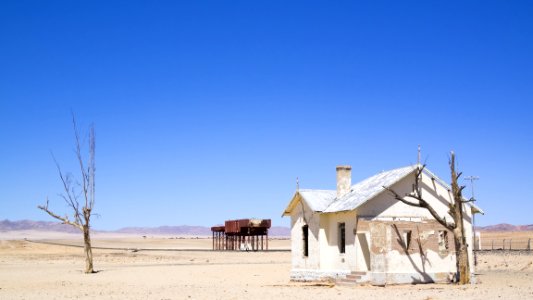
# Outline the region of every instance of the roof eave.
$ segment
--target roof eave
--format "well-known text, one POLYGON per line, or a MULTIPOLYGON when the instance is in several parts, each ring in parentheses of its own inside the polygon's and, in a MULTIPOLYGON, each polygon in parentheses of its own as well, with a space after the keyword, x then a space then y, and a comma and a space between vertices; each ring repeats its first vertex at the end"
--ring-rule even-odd
POLYGON ((478 213, 482 215, 485 215, 485 212, 479 207, 473 203, 470 203, 471 209, 472 214, 474 214, 478 213))
POLYGON ((300 192, 296 191, 291 200, 284 211, 281 216, 282 217, 289 216, 292 211, 292 210, 296 205, 298 201, 302 198, 299 193, 300 192))

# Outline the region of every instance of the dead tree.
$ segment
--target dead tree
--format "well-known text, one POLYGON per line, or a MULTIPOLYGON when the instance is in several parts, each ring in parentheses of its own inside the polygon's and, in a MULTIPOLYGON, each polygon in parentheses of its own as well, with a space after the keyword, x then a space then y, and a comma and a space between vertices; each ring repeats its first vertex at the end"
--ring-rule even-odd
POLYGON ((462 193, 465 186, 459 186, 458 180, 462 173, 457 173, 455 167, 455 155, 452 150, 450 160, 451 181, 451 186, 453 198, 450 204, 448 213, 452 220, 448 221, 445 216, 440 216, 437 212, 427 201, 423 199, 420 183, 425 166, 418 165, 417 167, 413 192, 407 194, 403 197, 389 187, 382 187, 392 193, 395 199, 411 206, 424 208, 432 215, 434 219, 447 229, 453 232, 454 238, 456 258, 456 264, 458 279, 458 283, 463 284, 470 283, 470 268, 468 258, 468 247, 464 227, 464 213, 463 209, 464 203, 469 201, 463 200, 462 193))
POLYGON ((73 115, 73 124, 75 135, 76 146, 75 151, 79 165, 82 179, 81 182, 73 182, 71 174, 64 174, 61 169, 59 164, 54 156, 54 160, 63 186, 64 193, 60 194, 72 211, 73 218, 71 220, 68 214, 61 216, 51 211, 48 206, 48 198, 45 205, 38 206, 38 208, 44 211, 54 218, 59 220, 63 223, 76 227, 83 232, 85 260, 86 264, 85 269, 85 273, 94 273, 92 251, 90 233, 90 221, 93 211, 95 200, 95 142, 94 127, 91 125, 89 132, 89 143, 88 148, 89 152, 88 163, 86 167, 82 154, 82 147, 79 132, 73 115), (80 186, 82 191, 77 191, 80 186))

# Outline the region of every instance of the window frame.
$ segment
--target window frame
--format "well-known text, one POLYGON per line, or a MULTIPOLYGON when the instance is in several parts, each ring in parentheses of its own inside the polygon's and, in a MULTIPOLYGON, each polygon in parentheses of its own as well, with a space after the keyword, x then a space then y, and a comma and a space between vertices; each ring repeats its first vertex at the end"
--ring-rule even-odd
POLYGON ((342 223, 338 223, 338 243, 339 253, 343 254, 346 253, 346 226, 344 222, 340 222, 342 223))
POLYGON ((302 246, 303 254, 304 257, 308 257, 309 255, 309 227, 308 225, 304 225, 303 227, 302 225, 302 240, 303 242, 302 246))

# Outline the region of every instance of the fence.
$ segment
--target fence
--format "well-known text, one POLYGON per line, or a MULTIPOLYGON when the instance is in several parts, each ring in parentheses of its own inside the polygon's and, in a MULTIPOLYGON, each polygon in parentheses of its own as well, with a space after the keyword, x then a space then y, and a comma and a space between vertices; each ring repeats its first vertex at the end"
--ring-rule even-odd
POLYGON ((532 238, 528 238, 516 239, 506 238, 508 239, 482 239, 481 244, 481 250, 525 250, 532 251, 532 238))

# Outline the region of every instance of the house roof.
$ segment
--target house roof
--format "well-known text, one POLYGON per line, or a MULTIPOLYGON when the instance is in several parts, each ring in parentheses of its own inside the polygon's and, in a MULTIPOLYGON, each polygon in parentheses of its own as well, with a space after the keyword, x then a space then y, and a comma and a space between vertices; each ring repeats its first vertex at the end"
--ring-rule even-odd
MULTIPOLYGON (((381 172, 358 183, 352 186, 349 193, 339 198, 336 197, 337 193, 336 190, 320 190, 304 189, 297 191, 283 214, 288 215, 292 209, 301 198, 314 212, 319 212, 330 213, 353 210, 372 199, 379 194, 385 191, 384 186, 391 186, 398 182, 415 171, 418 165, 411 165, 404 167, 381 172)), ((449 185, 424 167, 424 172, 434 179, 447 189, 451 189, 449 185)), ((473 213, 485 213, 478 207, 470 202, 473 213)))
POLYGON ((310 208, 314 211, 325 211, 330 204, 335 200, 336 196, 336 190, 317 190, 303 189, 299 191, 300 196, 304 199, 310 208))
POLYGON ((349 211, 354 209, 371 199, 378 194, 384 191, 383 186, 391 186, 416 170, 416 166, 409 166, 379 173, 360 182, 352 186, 350 192, 340 198, 335 198, 323 212, 327 213, 332 212, 349 211))

